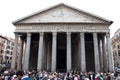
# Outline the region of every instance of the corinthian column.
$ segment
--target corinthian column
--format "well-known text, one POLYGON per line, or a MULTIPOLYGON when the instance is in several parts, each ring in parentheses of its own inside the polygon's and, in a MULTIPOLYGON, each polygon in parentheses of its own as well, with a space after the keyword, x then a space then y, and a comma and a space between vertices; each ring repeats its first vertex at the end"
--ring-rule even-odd
POLYGON ((70 72, 71 68, 71 32, 67 32, 67 72, 70 72))
POLYGON ((93 33, 94 46, 94 52, 95 64, 95 71, 98 71, 96 72, 100 71, 100 63, 99 58, 98 45, 97 33, 93 33))
POLYGON ((23 39, 21 35, 20 39, 21 39, 19 42, 19 51, 20 49, 19 54, 17 67, 17 71, 18 70, 22 69, 22 63, 23 51, 24 40, 23 39))
POLYGON ((107 72, 108 69, 106 68, 108 68, 107 65, 108 67, 107 62, 107 57, 105 44, 105 36, 103 34, 102 41, 102 45, 103 57, 103 71, 107 72))
POLYGON ((15 33, 15 41, 14 48, 13 52, 14 50, 12 57, 13 55, 12 60, 11 68, 14 69, 15 69, 16 61, 17 56, 17 52, 18 40, 18 35, 19 34, 15 33))
POLYGON ((44 33, 39 33, 39 45, 38 54, 38 58, 37 69, 39 72, 42 68, 43 56, 43 37, 44 33))
POLYGON ((30 51, 31 39, 31 33, 27 33, 27 39, 26 50, 25 55, 24 66, 24 70, 28 70, 29 68, 29 63, 30 51))
POLYGON ((113 72, 114 71, 113 58, 112 52, 111 49, 110 36, 110 34, 108 32, 106 35, 106 40, 108 53, 109 63, 109 71, 113 72))
POLYGON ((52 72, 56 71, 56 52, 57 46, 56 48, 57 44, 57 33, 55 32, 51 33, 53 34, 52 39, 52 61, 51 70, 52 72))
POLYGON ((81 71, 84 72, 86 71, 86 63, 85 50, 85 46, 84 33, 80 33, 80 42, 81 54, 81 71))

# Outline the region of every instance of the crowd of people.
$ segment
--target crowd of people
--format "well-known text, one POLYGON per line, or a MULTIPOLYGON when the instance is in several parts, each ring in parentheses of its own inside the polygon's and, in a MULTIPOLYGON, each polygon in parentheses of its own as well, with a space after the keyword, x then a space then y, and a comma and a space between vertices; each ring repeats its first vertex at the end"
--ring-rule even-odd
POLYGON ((0 80, 120 80, 120 74, 118 73, 114 73, 106 72, 108 73, 96 72, 96 73, 92 71, 86 72, 81 72, 77 70, 71 70, 71 72, 49 72, 45 70, 41 71, 37 71, 33 70, 29 71, 27 70, 25 71, 21 70, 15 71, 17 70, 7 70, 5 71, 0 73, 0 80))

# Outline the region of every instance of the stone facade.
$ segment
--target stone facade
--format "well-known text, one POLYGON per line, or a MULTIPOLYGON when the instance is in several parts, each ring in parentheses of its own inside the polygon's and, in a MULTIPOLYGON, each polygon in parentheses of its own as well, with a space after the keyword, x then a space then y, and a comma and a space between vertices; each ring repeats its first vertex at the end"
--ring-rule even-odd
MULTIPOLYGON (((61 71, 65 71, 69 72, 72 69, 76 68, 82 71, 87 71, 91 70, 96 71, 108 71, 106 70, 113 71, 113 68, 114 70, 112 55, 110 45, 110 40, 109 31, 110 33, 109 27, 112 23, 113 22, 103 18, 102 18, 87 12, 74 8, 64 4, 59 4, 57 5, 42 11, 40 11, 27 17, 18 20, 12 23, 16 26, 15 35, 15 45, 14 52, 16 53, 18 44, 17 42, 20 35, 21 40, 23 44, 21 46, 21 52, 22 56, 20 56, 23 62, 23 64, 21 63, 22 66, 17 69, 25 69, 25 70, 34 68, 38 70, 46 69, 52 71, 52 72, 57 70, 61 71), (107 54, 109 55, 109 63, 107 66, 106 62, 107 54), (105 39, 107 43, 107 48, 105 48, 105 39), (108 66, 109 65, 109 67, 105 67, 108 66)), ((13 56, 12 68, 15 68, 15 63, 16 57, 14 57, 18 54, 15 54, 13 56)))
POLYGON ((111 40, 112 49, 114 62, 114 66, 116 67, 120 67, 120 29, 118 29, 115 33, 111 40))
MULTIPOLYGON (((0 64, 11 64, 12 60, 13 49, 14 45, 14 39, 10 38, 9 38, 5 36, 0 35, 0 64)), ((9 65, 9 67, 10 67, 10 66, 9 65)))

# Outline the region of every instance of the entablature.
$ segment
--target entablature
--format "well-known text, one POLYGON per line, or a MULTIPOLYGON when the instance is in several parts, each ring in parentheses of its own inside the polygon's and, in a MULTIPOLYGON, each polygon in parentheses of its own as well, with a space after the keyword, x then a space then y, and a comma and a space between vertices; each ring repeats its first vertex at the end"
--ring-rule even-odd
POLYGON ((26 24, 16 25, 16 29, 15 32, 109 32, 109 25, 99 24, 73 24, 75 23, 71 24, 65 24, 59 23, 61 24, 27 24, 29 25, 26 24))

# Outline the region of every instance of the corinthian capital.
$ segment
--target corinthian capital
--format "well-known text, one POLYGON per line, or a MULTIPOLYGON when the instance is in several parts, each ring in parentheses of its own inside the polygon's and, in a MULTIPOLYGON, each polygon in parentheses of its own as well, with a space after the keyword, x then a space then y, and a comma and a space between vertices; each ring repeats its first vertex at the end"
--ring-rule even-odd
POLYGON ((84 38, 84 33, 82 33, 84 32, 80 33, 81 38, 84 38))
POLYGON ((97 33, 93 33, 93 37, 96 38, 97 38, 97 33))
POLYGON ((57 32, 54 32, 52 33, 54 37, 55 36, 57 35, 57 32))
POLYGON ((106 37, 110 37, 110 33, 106 33, 106 37))
POLYGON ((27 33, 27 36, 30 37, 31 37, 31 33, 27 33))

